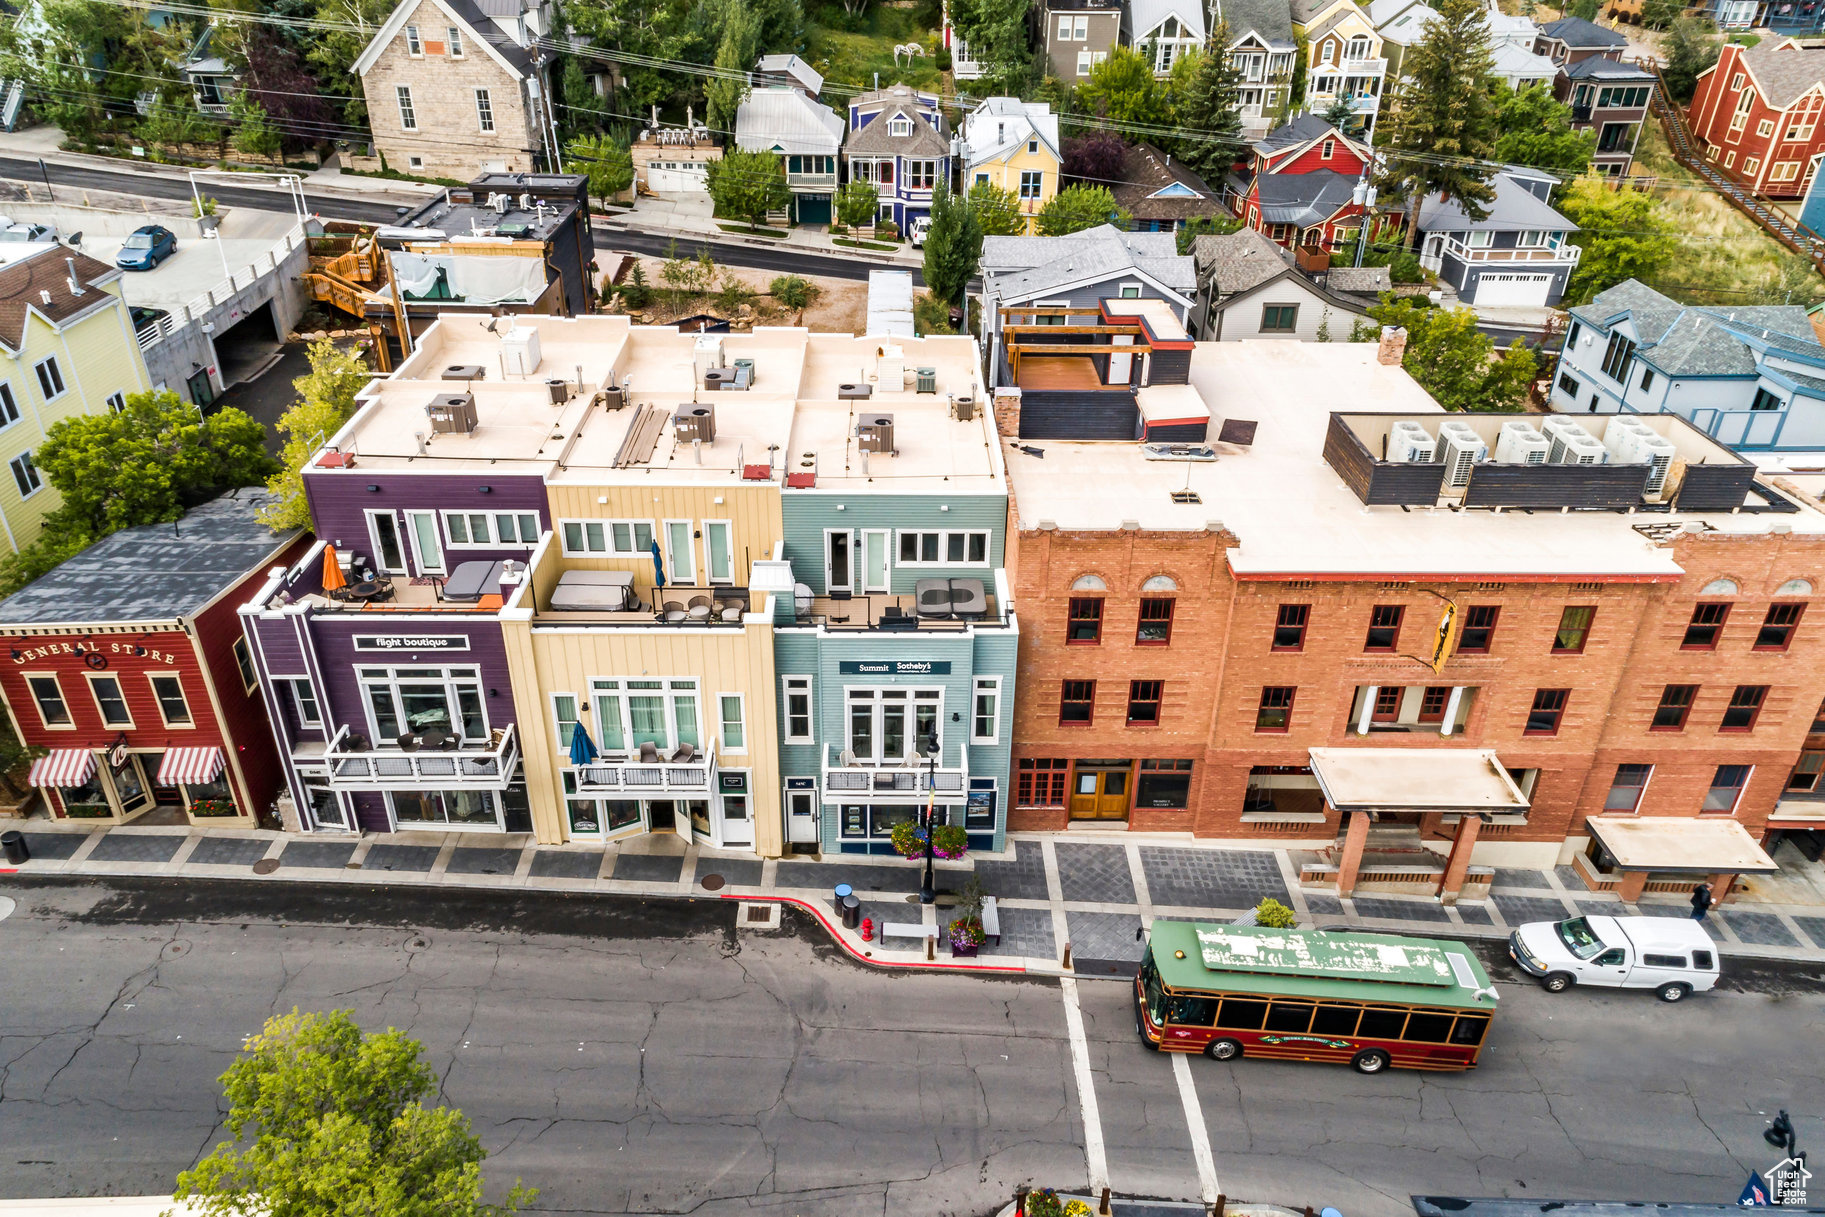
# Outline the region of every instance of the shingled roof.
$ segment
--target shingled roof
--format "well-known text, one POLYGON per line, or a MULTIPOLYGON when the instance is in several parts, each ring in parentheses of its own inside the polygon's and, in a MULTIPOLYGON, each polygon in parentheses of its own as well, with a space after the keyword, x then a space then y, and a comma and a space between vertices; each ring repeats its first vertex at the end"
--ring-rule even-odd
POLYGON ((1627 46, 1627 39, 1622 35, 1585 19, 1576 17, 1565 17, 1539 26, 1539 33, 1545 38, 1565 43, 1568 48, 1579 49, 1603 49, 1623 47, 1627 46))
POLYGON ((1741 61, 1759 87, 1763 100, 1772 107, 1785 109, 1825 81, 1825 46, 1803 46, 1790 39, 1767 39, 1741 52, 1741 61))
POLYGON ((0 269, 0 342, 13 352, 22 348, 28 315, 35 314, 57 326, 98 306, 109 304, 118 298, 98 289, 121 276, 119 271, 91 257, 61 248, 51 248, 0 269), (66 259, 73 259, 82 293, 73 292, 70 282, 70 269, 66 259))
POLYGON ((1126 149, 1123 161, 1123 181, 1110 187, 1118 205, 1139 220, 1180 220, 1217 213, 1216 192, 1191 168, 1145 143, 1126 149))

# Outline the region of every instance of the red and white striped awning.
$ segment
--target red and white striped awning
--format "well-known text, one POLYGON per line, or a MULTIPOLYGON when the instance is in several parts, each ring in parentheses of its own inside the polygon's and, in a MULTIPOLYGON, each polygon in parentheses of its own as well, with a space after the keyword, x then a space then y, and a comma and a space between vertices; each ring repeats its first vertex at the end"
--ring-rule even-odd
POLYGON ((171 786, 183 784, 201 784, 213 781, 222 771, 224 764, 222 750, 216 747, 187 747, 169 749, 164 754, 154 784, 160 786, 171 786))
POLYGON ((28 781, 35 787, 53 787, 70 788, 85 785, 94 775, 97 769, 94 751, 86 749, 53 749, 45 756, 34 761, 31 766, 28 781))

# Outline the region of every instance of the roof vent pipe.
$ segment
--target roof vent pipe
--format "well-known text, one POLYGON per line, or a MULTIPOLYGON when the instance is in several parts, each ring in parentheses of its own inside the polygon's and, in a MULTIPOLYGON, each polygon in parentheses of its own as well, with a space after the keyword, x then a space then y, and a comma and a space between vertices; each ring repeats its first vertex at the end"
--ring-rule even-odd
POLYGON ((73 295, 79 297, 84 294, 73 257, 65 257, 69 273, 69 285, 73 295))

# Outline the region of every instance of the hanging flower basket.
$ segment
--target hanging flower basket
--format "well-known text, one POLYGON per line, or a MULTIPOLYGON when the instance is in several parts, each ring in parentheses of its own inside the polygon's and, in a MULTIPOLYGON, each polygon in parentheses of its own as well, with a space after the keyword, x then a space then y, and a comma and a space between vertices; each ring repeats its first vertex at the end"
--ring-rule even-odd
POLYGON ((891 842, 896 851, 906 858, 923 857, 925 849, 926 833, 917 823, 909 821, 895 825, 891 831, 891 842))
POLYGON ((966 830, 962 826, 948 825, 940 825, 933 830, 933 852, 936 857, 946 859, 956 859, 964 856, 968 849, 968 838, 966 830))

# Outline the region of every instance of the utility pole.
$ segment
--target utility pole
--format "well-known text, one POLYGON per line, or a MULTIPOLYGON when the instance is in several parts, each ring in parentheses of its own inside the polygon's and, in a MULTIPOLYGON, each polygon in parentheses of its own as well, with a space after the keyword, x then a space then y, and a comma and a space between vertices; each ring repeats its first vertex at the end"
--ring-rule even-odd
POLYGON ((1355 205, 1364 209, 1355 252, 1353 266, 1361 267, 1365 258, 1367 242, 1377 196, 1376 187, 1368 180, 1366 170, 1352 189, 1352 200, 1355 205))

